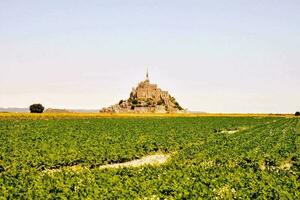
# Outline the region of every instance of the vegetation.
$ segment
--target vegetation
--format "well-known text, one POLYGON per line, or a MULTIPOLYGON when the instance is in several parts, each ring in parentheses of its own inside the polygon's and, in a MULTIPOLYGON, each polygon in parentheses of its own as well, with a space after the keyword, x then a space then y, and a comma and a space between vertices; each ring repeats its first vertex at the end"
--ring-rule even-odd
POLYGON ((132 102, 133 106, 134 105, 138 104, 138 100, 137 99, 133 99, 132 102))
POLYGON ((176 109, 177 107, 179 110, 183 110, 183 109, 179 104, 178 102, 175 102, 176 109))
POLYGON ((298 110, 295 114, 295 116, 300 116, 300 112, 298 110))
POLYGON ((29 108, 31 113, 43 113, 44 109, 45 108, 41 105, 43 104, 32 104, 29 108))
POLYGON ((176 100, 175 97, 171 97, 171 102, 172 102, 176 105, 174 106, 180 110, 184 110, 183 109, 176 100))
POLYGON ((298 118, 268 117, 150 117, 130 118, 126 117, 104 118, 87 118, 87 114, 80 118, 64 119, 65 115, 56 118, 43 114, 29 118, 14 117, 8 118, 0 118, 0 199, 121 199, 166 199, 210 199, 214 198, 267 199, 299 199, 300 195, 299 187, 300 145, 300 126, 298 118), (170 161, 164 165, 158 166, 147 166, 139 168, 104 169, 97 167, 106 164, 123 162, 132 160, 156 153, 171 155, 170 161), (71 170, 65 166, 72 166, 76 169, 85 167, 87 170, 71 170), (239 130, 231 134, 230 130, 239 130), (63 170, 55 172, 55 168, 63 170))

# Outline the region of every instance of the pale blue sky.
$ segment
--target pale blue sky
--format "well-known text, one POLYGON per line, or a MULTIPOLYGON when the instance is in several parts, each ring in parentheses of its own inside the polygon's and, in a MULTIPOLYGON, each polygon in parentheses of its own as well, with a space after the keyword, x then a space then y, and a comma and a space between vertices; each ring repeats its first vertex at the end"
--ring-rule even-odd
POLYGON ((40 102, 47 107, 72 108, 100 108, 115 103, 120 99, 127 99, 131 88, 144 78, 147 65, 149 68, 151 81, 158 84, 161 88, 169 91, 186 109, 211 112, 294 112, 300 109, 300 0, 208 0, 204 1, 180 0, 111 0, 103 1, 89 0, 75 1, 54 0, 48 1, 18 0, 0 0, 0 107, 26 107, 35 102, 40 102))

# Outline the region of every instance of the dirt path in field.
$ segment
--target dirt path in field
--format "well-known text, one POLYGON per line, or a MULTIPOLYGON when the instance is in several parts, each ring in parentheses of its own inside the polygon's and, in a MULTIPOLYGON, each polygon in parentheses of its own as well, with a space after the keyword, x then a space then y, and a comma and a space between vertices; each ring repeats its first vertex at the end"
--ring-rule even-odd
POLYGON ((133 167, 140 167, 144 165, 159 165, 164 163, 168 161, 169 155, 159 154, 155 155, 152 155, 146 156, 140 159, 135 160, 123 163, 120 163, 103 165, 99 167, 100 169, 113 168, 133 167))
POLYGON ((231 134, 239 132, 241 130, 224 130, 220 132, 223 133, 231 134))
POLYGON ((239 127, 235 129, 231 130, 230 129, 228 130, 222 130, 219 132, 223 133, 232 134, 242 131, 248 130, 249 128, 250 127, 246 127, 242 126, 243 127, 239 127))
MULTIPOLYGON (((99 169, 118 168, 135 167, 139 167, 143 166, 150 165, 154 166, 163 164, 167 162, 170 157, 170 155, 164 154, 153 154, 155 155, 150 155, 143 157, 139 159, 133 160, 128 162, 120 163, 116 163, 112 164, 102 165, 98 167, 99 169)), ((53 169, 47 169, 42 172, 46 173, 51 174, 58 172, 63 172, 64 170, 77 172, 81 172, 81 171, 90 169, 89 167, 85 167, 78 165, 73 165, 75 166, 61 167, 63 168, 53 169)))

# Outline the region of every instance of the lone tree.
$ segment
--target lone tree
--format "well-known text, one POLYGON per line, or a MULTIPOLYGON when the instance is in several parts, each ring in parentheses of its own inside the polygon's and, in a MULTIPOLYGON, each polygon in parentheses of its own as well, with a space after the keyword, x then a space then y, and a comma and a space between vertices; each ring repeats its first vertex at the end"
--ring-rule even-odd
POLYGON ((43 104, 32 104, 29 108, 31 113, 43 113, 44 109, 45 108, 41 105, 43 104))
POLYGON ((298 110, 295 114, 295 116, 300 116, 300 112, 298 110))

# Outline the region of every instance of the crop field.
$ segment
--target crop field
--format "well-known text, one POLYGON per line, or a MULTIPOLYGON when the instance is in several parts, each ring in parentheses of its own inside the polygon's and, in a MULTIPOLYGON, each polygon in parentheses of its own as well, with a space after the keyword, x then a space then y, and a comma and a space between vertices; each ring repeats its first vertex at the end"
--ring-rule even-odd
POLYGON ((168 117, 155 116, 151 117, 102 117, 92 118, 85 116, 76 118, 52 117, 27 117, 25 113, 23 117, 0 117, 0 199, 233 199, 300 199, 300 118, 286 117, 274 117, 240 116, 230 117, 222 116, 182 117, 178 116, 168 117), (141 159, 151 156, 166 158, 164 162, 152 164, 139 165, 141 159), (129 164, 135 163, 136 167, 129 164))

